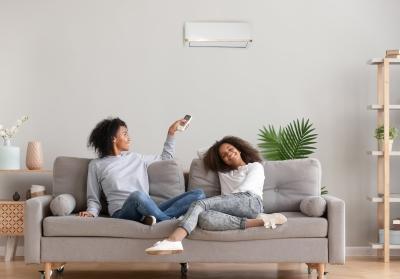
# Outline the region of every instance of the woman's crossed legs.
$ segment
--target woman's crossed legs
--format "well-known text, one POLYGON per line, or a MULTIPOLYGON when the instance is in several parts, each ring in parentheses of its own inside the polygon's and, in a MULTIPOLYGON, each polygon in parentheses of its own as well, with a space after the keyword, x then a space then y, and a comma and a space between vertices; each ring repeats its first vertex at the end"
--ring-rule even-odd
POLYGON ((197 189, 182 194, 162 203, 158 206, 150 197, 148 194, 138 191, 131 193, 120 210, 116 211, 112 216, 113 218, 126 219, 136 221, 141 221, 146 216, 154 216, 158 222, 178 217, 186 213, 190 205, 194 202, 206 198, 204 193, 201 189, 197 189))

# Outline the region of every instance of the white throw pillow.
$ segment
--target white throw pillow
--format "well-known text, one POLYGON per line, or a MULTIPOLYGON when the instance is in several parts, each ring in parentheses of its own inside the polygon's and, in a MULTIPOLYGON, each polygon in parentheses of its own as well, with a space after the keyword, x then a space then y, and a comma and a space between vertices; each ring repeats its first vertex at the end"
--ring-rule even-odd
POLYGON ((65 216, 71 214, 75 208, 76 204, 75 198, 70 194, 61 194, 53 198, 53 199, 50 204, 50 208, 53 215, 56 216, 65 216))

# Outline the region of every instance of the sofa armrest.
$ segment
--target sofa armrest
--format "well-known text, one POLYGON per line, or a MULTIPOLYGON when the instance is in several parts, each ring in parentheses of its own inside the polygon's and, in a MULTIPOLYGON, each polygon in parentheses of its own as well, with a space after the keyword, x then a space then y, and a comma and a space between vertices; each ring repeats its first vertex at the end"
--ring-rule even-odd
POLYGON ((26 201, 24 212, 24 256, 26 264, 33 263, 40 263, 40 248, 42 233, 42 222, 44 218, 50 215, 50 203, 52 199, 52 195, 46 195, 33 198, 26 201))
POLYGON ((345 264, 345 205, 344 201, 340 199, 333 196, 326 195, 322 197, 327 201, 328 236, 329 264, 345 264))

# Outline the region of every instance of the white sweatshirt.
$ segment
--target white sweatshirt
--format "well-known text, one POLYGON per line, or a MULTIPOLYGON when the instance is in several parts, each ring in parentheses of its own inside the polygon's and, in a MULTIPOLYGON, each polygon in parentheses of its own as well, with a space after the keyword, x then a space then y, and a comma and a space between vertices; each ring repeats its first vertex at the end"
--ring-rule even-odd
POLYGON ((265 177, 264 172, 264 168, 262 164, 258 162, 254 162, 240 167, 238 169, 223 173, 224 172, 218 172, 219 177, 221 185, 221 194, 225 195, 233 193, 244 192, 249 191, 263 198, 263 188, 265 177))

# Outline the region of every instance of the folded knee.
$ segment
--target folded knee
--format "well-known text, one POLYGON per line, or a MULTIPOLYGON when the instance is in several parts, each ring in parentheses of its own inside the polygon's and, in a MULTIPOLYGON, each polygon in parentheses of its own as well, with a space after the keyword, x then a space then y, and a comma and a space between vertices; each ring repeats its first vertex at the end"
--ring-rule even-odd
POLYGON ((206 197, 206 196, 203 189, 197 188, 199 189, 196 189, 192 191, 194 195, 195 195, 198 200, 205 199, 206 197))
POLYGON ((140 191, 134 191, 136 192, 132 192, 129 196, 128 199, 132 200, 136 200, 136 201, 140 200, 144 200, 148 198, 146 193, 144 193, 140 191))

